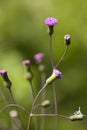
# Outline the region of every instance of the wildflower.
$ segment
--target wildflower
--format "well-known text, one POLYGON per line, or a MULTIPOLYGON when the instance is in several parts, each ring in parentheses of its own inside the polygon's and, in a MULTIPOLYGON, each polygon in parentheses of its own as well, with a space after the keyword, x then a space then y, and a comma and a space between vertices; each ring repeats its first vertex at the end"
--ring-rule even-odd
POLYGON ((4 68, 3 70, 0 70, 0 73, 2 77, 4 80, 4 85, 8 88, 10 89, 12 83, 11 82, 8 77, 7 72, 4 68))
POLYGON ((62 78, 62 74, 59 70, 55 69, 53 69, 53 73, 52 74, 46 81, 47 86, 49 84, 50 84, 57 78, 61 79, 62 78))
POLYGON ((44 57, 44 54, 42 53, 38 53, 34 55, 34 58, 37 63, 40 63, 44 57))
POLYGON ((30 60, 25 60, 21 63, 25 66, 31 65, 30 64, 30 60))
POLYGON ((66 34, 64 37, 66 45, 70 45, 71 41, 70 43, 71 38, 70 34, 66 34))
POLYGON ((53 26, 57 24, 58 22, 58 20, 52 17, 50 17, 45 20, 45 24, 47 24, 49 26, 53 26))
POLYGON ((32 80, 33 76, 30 66, 30 62, 31 64, 30 60, 25 60, 21 63, 24 65, 25 69, 25 74, 24 75, 25 79, 29 80, 30 82, 32 80))
POLYGON ((45 66, 42 62, 42 61, 44 57, 44 53, 38 53, 34 55, 34 59, 38 65, 38 69, 41 73, 45 71, 45 66))
POLYGON ((53 34, 54 30, 54 24, 55 26, 58 22, 58 20, 52 17, 50 17, 45 20, 45 24, 48 25, 49 29, 48 27, 48 34, 51 35, 53 34))
POLYGON ((7 73, 7 72, 4 68, 3 70, 0 70, 1 77, 2 75, 3 77, 8 74, 7 73))

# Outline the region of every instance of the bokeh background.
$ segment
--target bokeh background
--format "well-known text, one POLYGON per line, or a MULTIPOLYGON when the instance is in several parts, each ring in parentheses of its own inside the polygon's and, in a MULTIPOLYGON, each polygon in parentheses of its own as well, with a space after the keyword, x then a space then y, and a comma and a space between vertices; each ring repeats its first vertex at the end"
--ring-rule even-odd
MULTIPOLYGON (((74 111, 78 110, 79 105, 81 107, 81 111, 85 114, 87 114, 87 56, 87 1, 85 0, 81 1, 81 0, 41 0, 0 0, 0 69, 5 68, 8 72, 10 78, 13 84, 12 89, 15 99, 17 103, 24 106, 28 110, 30 110, 31 103, 31 90, 29 85, 27 81, 25 80, 23 75, 24 73, 22 64, 22 60, 26 59, 30 59, 32 66, 32 70, 34 74, 34 80, 33 82, 34 86, 34 90, 37 91, 40 89, 40 74, 37 70, 37 67, 33 59, 34 54, 41 52, 45 53, 44 63, 47 68, 46 73, 47 71, 47 78, 51 73, 51 68, 49 56, 49 37, 47 33, 47 26, 43 23, 47 17, 54 17, 58 19, 59 23, 55 27, 55 31, 53 35, 53 51, 55 63, 56 64, 63 53, 65 48, 64 39, 64 35, 68 33, 71 34, 72 40, 71 38, 71 43, 70 48, 67 54, 62 63, 59 67, 63 74, 63 79, 56 81, 56 85, 58 102, 58 110, 60 114, 65 115, 71 115, 74 111)), ((84 121, 71 122, 65 119, 58 118, 58 126, 59 130, 87 130, 87 119, 83 120, 84 121)), ((8 111, 4 111, 4 112, 0 114, 0 130, 11 130, 11 121, 9 116, 8 111)), ((46 118, 46 123, 45 130, 54 129, 54 124, 53 122, 54 118, 46 118)), ((2 78, 0 78, 0 85, 1 89, 0 91, 4 92, 7 97, 8 95, 8 89, 4 88, 2 78)), ((53 103, 52 89, 48 87, 47 91, 48 97, 53 103)), ((5 104, 3 100, 1 93, 0 96, 1 101, 0 105, 0 109, 5 104)), ((25 126, 27 125, 27 116, 25 119, 25 114, 22 113, 25 126)), ((48 112, 53 112, 54 110, 53 106, 48 109, 48 112)), ((30 127, 33 129, 33 126, 30 127)), ((9 97, 8 100, 9 102, 9 97)))

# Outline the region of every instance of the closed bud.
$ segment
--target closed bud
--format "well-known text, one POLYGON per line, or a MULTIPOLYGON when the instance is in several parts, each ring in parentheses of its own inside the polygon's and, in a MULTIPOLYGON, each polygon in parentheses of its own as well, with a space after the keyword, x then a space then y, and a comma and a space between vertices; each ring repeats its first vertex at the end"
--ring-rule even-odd
POLYGON ((41 107, 44 107, 45 108, 50 106, 50 100, 45 100, 41 103, 41 107))
POLYGON ((64 37, 65 43, 66 45, 70 45, 71 43, 71 38, 70 34, 66 34, 64 37))

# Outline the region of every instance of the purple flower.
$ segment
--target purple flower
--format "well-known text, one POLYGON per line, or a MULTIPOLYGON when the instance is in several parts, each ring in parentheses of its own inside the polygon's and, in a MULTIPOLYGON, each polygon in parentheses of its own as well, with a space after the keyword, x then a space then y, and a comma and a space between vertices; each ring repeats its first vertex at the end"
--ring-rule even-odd
POLYGON ((58 70, 54 68, 52 73, 50 77, 46 80, 46 85, 47 85, 51 84, 54 80, 58 78, 61 79, 62 77, 62 73, 58 70))
POLYGON ((0 70, 0 74, 3 76, 7 75, 7 71, 4 69, 2 70, 0 70))
POLYGON ((9 89, 10 89, 12 84, 8 77, 7 72, 4 68, 3 70, 0 70, 0 73, 2 77, 4 80, 4 85, 9 89))
POLYGON ((70 34, 66 34, 64 37, 66 45, 70 45, 71 41, 70 43, 71 38, 70 34))
POLYGON ((50 18, 46 18, 45 23, 45 24, 49 26, 53 26, 57 24, 58 22, 58 20, 52 17, 48 17, 50 18))
POLYGON ((44 57, 44 54, 42 53, 38 53, 34 55, 34 58, 37 63, 40 63, 44 57))
POLYGON ((71 38, 70 34, 66 34, 64 37, 65 41, 66 40, 72 39, 71 38))
POLYGON ((30 64, 30 60, 25 60, 21 63, 25 66, 28 66, 30 64))
POLYGON ((55 69, 53 69, 53 73, 59 78, 61 79, 62 78, 62 74, 59 70, 55 69))

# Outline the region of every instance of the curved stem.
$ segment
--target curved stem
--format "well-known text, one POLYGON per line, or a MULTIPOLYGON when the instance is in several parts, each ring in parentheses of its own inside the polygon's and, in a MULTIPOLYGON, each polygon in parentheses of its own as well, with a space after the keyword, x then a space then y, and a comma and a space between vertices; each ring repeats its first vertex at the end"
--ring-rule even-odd
MULTIPOLYGON (((15 106, 18 113, 18 117, 21 123, 23 130, 24 128, 25 130, 24 125, 20 116, 20 114, 17 107, 15 106)), ((14 104, 16 104, 15 100, 13 96, 13 94, 11 90, 11 89, 10 87, 9 91, 11 98, 14 104)))
POLYGON ((29 115, 29 112, 22 106, 15 104, 7 104, 9 105, 5 105, 0 111, 0 113, 4 111, 4 110, 9 108, 10 107, 17 107, 24 111, 25 113, 29 115))
MULTIPOLYGON (((30 81, 31 88, 32 96, 32 102, 33 104, 35 94, 34 93, 33 84, 32 86, 32 81, 30 81)), ((34 118, 34 124, 35 130, 37 130, 37 120, 35 116, 34 118)), ((35 108, 34 111, 35 113, 35 108)))
POLYGON ((67 45, 65 49, 65 50, 62 56, 54 68, 56 68, 60 65, 64 58, 67 52, 69 47, 67 45))
MULTIPOLYGON (((30 115, 33 113, 34 106, 38 98, 42 91, 46 88, 47 84, 45 84, 40 90, 36 96, 33 102, 31 110, 30 115)), ((27 130, 31 129, 30 128, 30 124, 32 117, 32 116, 29 116, 29 118, 27 126, 27 130)))

